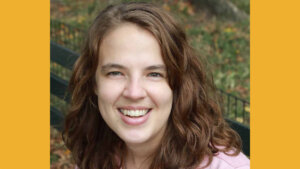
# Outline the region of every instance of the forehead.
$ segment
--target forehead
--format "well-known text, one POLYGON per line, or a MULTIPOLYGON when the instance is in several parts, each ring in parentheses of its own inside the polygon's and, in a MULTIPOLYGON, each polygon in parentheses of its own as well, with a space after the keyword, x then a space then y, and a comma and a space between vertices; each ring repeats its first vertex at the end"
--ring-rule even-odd
POLYGON ((161 51, 160 46, 158 42, 151 32, 132 23, 124 23, 109 31, 104 37, 100 46, 100 51, 99 56, 102 61, 108 58, 112 59, 116 56, 119 60, 121 56, 129 56, 127 55, 135 56, 137 55, 142 56, 146 55, 147 57, 154 56, 159 56, 161 60, 161 51))

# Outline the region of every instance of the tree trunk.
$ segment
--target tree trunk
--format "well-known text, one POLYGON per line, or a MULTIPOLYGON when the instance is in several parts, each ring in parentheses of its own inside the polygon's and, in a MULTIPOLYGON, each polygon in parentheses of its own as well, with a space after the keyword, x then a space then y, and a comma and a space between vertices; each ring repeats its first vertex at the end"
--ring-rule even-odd
POLYGON ((189 0, 194 6, 195 8, 203 6, 207 7, 209 10, 219 16, 224 16, 233 20, 241 21, 242 20, 249 19, 249 15, 248 15, 243 11, 239 10, 233 3, 228 0, 189 0))

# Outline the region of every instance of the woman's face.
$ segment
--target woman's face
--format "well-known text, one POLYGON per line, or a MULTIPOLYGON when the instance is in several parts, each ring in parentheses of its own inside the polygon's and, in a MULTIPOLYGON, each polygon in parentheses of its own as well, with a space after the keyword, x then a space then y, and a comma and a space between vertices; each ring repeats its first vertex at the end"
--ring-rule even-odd
POLYGON ((170 115, 173 98, 173 94, 167 80, 167 76, 166 67, 162 58, 159 44, 153 35, 148 31, 130 23, 125 23, 110 31, 104 38, 100 47, 100 55, 99 63, 96 74, 97 89, 95 91, 98 97, 98 104, 101 115, 109 127, 124 141, 131 144, 140 144, 154 142, 159 142, 166 128, 168 119, 170 115))

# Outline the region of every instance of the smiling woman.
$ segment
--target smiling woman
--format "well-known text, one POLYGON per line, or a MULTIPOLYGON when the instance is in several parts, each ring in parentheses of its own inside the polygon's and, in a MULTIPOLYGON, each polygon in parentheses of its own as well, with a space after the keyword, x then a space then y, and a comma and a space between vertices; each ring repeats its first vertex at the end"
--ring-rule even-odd
POLYGON ((104 37, 100 46, 99 61, 96 73, 96 80, 97 88, 95 93, 98 97, 98 104, 101 116, 109 127, 124 141, 130 150, 135 151, 140 148, 153 145, 154 151, 166 128, 167 122, 171 111, 173 95, 171 89, 166 78, 166 72, 164 63, 162 58, 159 44, 153 35, 148 31, 132 23, 123 23, 104 37))
POLYGON ((70 82, 70 91, 72 95, 70 111, 66 119, 63 137, 66 145, 71 151, 78 167, 82 169, 173 169, 182 168, 186 169, 207 168, 223 169, 228 168, 235 168, 244 169, 249 168, 249 160, 241 152, 241 142, 239 137, 226 123, 223 118, 215 96, 212 83, 200 61, 188 44, 184 33, 169 15, 161 9, 153 5, 145 3, 129 3, 108 7, 99 14, 90 28, 87 40, 82 54, 76 63, 70 82))

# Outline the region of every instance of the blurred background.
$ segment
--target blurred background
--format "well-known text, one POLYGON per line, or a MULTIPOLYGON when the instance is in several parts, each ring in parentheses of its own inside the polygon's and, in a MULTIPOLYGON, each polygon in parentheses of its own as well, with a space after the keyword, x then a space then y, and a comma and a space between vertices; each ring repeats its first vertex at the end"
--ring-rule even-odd
MULTIPOLYGON (((250 0, 145 0, 142 2, 151 2, 157 4, 169 12, 175 17, 187 34, 189 42, 204 59, 207 60, 209 69, 211 70, 219 93, 223 99, 224 116, 245 126, 249 126, 250 120, 250 37, 249 15, 250 7, 250 0)), ((51 34, 51 41, 79 54, 88 28, 97 14, 108 5, 123 2, 133 2, 130 0, 51 0, 50 26, 51 34)), ((50 155, 51 169, 56 169, 60 168, 64 169, 75 168, 70 153, 65 147, 62 141, 60 131, 51 125, 51 144, 50 155)), ((72 71, 51 60, 51 73, 66 81, 69 79, 71 72, 72 71)), ((68 105, 66 100, 58 97, 51 92, 51 106, 56 107, 64 116, 67 111, 68 105)))

